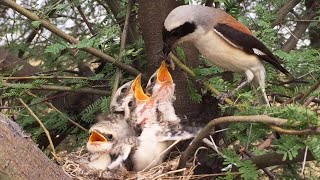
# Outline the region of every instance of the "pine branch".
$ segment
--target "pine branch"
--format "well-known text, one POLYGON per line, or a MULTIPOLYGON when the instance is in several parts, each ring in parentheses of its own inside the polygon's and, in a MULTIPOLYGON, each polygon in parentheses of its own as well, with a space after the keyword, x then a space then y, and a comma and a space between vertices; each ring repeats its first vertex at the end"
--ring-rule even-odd
MULTIPOLYGON (((47 20, 41 19, 36 15, 17 4, 13 1, 9 0, 2 0, 2 4, 10 8, 23 15, 29 19, 33 21, 37 21, 41 22, 41 25, 53 33, 67 41, 72 44, 78 44, 79 42, 77 39, 67 34, 52 24, 47 20)), ((128 65, 115 60, 114 58, 94 48, 93 48, 85 47, 87 48, 82 48, 80 49, 107 62, 113 64, 121 69, 126 71, 131 74, 135 76, 139 74, 140 74, 140 72, 134 68, 128 65)))
POLYGON ((47 90, 52 91, 53 91, 72 92, 77 93, 81 92, 86 93, 109 96, 111 93, 108 91, 96 89, 84 87, 85 88, 78 88, 76 89, 71 87, 65 86, 44 85, 35 86, 31 84, 23 83, 18 84, 12 83, 6 83, 4 82, 0 85, 4 87, 19 88, 21 89, 22 86, 27 89, 47 90))

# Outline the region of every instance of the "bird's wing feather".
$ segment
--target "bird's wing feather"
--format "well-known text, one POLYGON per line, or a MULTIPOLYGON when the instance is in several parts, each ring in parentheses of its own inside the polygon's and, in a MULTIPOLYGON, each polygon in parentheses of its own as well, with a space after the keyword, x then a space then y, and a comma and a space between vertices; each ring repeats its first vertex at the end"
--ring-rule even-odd
POLYGON ((239 22, 235 20, 231 22, 230 20, 226 20, 228 21, 223 21, 223 23, 219 23, 214 26, 213 28, 216 33, 225 40, 232 45, 237 48, 241 49, 246 52, 250 54, 253 54, 259 57, 263 60, 273 65, 275 68, 288 75, 290 74, 280 63, 280 62, 265 45, 252 35, 249 29, 239 22))

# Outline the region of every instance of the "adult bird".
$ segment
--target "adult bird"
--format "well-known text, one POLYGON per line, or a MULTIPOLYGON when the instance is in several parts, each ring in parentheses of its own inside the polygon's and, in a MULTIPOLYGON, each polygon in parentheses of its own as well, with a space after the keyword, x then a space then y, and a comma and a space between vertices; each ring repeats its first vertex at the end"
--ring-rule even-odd
POLYGON ((252 35, 251 31, 244 25, 222 10, 199 5, 184 5, 176 8, 171 11, 164 22, 164 27, 162 32, 164 45, 162 50, 166 58, 174 46, 183 42, 190 42, 198 49, 201 54, 213 64, 225 70, 245 74, 246 78, 246 81, 242 82, 237 88, 229 93, 225 97, 230 96, 247 84, 250 83, 256 88, 260 88, 262 95, 259 96, 259 103, 270 105, 265 90, 265 79, 266 73, 262 62, 265 61, 269 63, 286 75, 291 75, 280 63, 280 62, 264 44, 252 35))

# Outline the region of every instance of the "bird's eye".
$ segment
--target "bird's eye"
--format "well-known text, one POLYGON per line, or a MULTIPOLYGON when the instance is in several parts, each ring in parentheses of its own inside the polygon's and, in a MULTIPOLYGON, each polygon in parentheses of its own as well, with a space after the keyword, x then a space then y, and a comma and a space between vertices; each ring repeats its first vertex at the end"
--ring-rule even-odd
POLYGON ((106 134, 105 137, 108 141, 111 141, 113 139, 113 135, 111 134, 106 134))
POLYGON ((123 93, 127 91, 127 87, 125 87, 121 89, 122 94, 123 93))
POLYGON ((178 31, 177 30, 173 30, 170 32, 172 36, 178 36, 178 31))
POLYGON ((129 107, 131 108, 133 105, 133 101, 130 101, 128 104, 129 107))
POLYGON ((154 83, 156 78, 155 77, 154 75, 151 79, 151 83, 154 83))

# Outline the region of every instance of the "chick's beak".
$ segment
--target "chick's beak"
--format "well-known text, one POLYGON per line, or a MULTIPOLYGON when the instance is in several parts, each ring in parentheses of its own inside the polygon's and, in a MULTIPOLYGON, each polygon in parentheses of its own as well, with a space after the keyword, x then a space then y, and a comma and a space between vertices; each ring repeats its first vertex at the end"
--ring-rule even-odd
POLYGON ((157 77, 157 82, 161 83, 168 82, 172 82, 173 84, 173 80, 171 75, 166 65, 166 62, 164 61, 163 60, 159 69, 158 68, 157 77))
POLYGON ((104 136, 99 133, 95 131, 93 131, 90 136, 89 138, 89 142, 91 143, 100 142, 107 142, 107 140, 104 136))
POLYGON ((135 89, 137 81, 140 81, 140 85, 141 83, 141 74, 139 74, 134 80, 132 84, 131 85, 131 91, 134 92, 135 92, 135 89))
POLYGON ((135 86, 134 89, 135 99, 138 101, 147 101, 151 98, 145 94, 141 85, 141 75, 138 75, 135 81, 134 80, 135 84, 134 82, 135 86))

